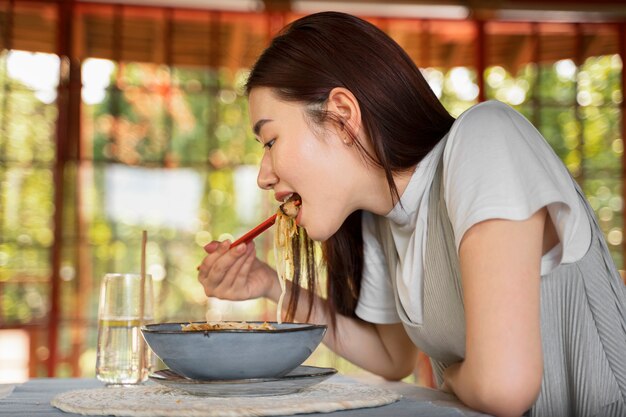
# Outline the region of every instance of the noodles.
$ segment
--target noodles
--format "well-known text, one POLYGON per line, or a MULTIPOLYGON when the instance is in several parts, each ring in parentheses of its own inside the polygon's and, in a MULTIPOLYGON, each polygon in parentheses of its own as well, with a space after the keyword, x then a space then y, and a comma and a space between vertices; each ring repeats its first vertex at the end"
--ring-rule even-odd
POLYGON ((274 243, 275 261, 277 273, 281 289, 281 293, 277 305, 277 322, 282 324, 282 306, 286 292, 286 279, 293 276, 294 267, 293 262, 293 255, 291 242, 293 237, 297 235, 297 227, 294 219, 286 215, 279 209, 277 213, 277 225, 274 243))
POLYGON ((293 249, 292 242, 293 238, 298 235, 298 229, 294 217, 287 215, 283 209, 279 208, 277 212, 276 225, 276 230, 274 242, 274 248, 276 269, 281 289, 281 293, 277 305, 277 323, 282 323, 282 306, 286 290, 286 281, 287 277, 293 277, 294 269, 293 249))
POLYGON ((181 331, 196 331, 219 330, 269 330, 267 331, 276 330, 273 326, 266 322, 259 324, 243 322, 233 322, 222 321, 218 322, 192 323, 181 325, 181 331))
MULTIPOLYGON (((298 234, 298 229, 295 219, 298 213, 301 202, 300 197, 296 194, 292 194, 286 202, 281 205, 277 211, 275 224, 276 228, 274 243, 275 263, 281 291, 277 305, 276 320, 278 324, 282 324, 282 306, 286 292, 286 278, 293 278, 294 270, 293 240, 298 234)), ((207 311, 206 316, 206 323, 190 323, 185 325, 181 325, 183 331, 195 331, 218 330, 232 329, 249 330, 274 330, 276 329, 266 322, 259 324, 251 324, 244 322, 210 321, 216 318, 207 311)))

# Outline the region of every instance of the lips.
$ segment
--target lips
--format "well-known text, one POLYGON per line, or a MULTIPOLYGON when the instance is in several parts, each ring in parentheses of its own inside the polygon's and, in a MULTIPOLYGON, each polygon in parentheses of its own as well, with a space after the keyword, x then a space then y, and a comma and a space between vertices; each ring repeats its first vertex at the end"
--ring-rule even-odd
POLYGON ((289 201, 299 200, 300 198, 298 194, 293 192, 276 192, 275 194, 275 198, 278 202, 283 203, 285 203, 289 201))

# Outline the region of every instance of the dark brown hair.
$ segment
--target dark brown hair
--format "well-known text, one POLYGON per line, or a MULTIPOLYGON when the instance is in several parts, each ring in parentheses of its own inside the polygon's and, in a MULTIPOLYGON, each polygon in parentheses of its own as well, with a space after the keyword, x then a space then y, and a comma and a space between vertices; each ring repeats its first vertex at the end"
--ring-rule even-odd
MULTIPOLYGON (((406 172, 418 164, 448 131, 454 120, 444 108, 432 91, 419 70, 402 48, 379 28, 359 18, 339 12, 323 12, 303 17, 286 26, 273 40, 254 65, 246 85, 247 94, 255 87, 270 87, 281 100, 304 103, 310 121, 320 126, 330 122, 343 126, 338 116, 324 110, 330 91, 337 87, 343 87, 351 91, 359 102, 365 136, 371 141, 373 155, 368 153, 352 132, 348 132, 365 158, 385 171, 393 201, 397 202, 399 197, 392 173, 406 172)), ((327 302, 333 323, 336 313, 354 317, 359 294, 363 265, 363 246, 360 210, 348 216, 337 232, 322 244, 322 253, 327 269, 327 302)), ((287 312, 287 320, 292 319, 296 309, 303 267, 306 271, 311 301, 316 287, 315 263, 312 258, 314 253, 310 240, 305 237, 294 240, 294 260, 295 272, 293 288, 287 312)))

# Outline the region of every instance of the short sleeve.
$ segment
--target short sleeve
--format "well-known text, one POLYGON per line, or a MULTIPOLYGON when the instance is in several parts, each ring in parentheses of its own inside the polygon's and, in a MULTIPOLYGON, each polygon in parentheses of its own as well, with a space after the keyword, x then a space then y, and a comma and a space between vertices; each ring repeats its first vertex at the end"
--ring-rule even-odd
POLYGON ((389 276, 385 257, 375 229, 375 219, 373 214, 363 211, 362 221, 364 262, 360 292, 355 314, 365 321, 378 324, 389 324, 401 322, 396 309, 395 298, 389 276))
POLYGON ((461 115, 453 127, 444 154, 444 194, 454 233, 457 252, 464 234, 471 226, 485 220, 496 218, 514 220, 526 220, 541 208, 547 207, 551 219, 555 226, 560 242, 549 255, 542 260, 542 275, 561 263, 575 262, 585 254, 591 239, 589 222, 569 172, 539 132, 523 116, 507 105, 494 101, 479 104, 461 115))

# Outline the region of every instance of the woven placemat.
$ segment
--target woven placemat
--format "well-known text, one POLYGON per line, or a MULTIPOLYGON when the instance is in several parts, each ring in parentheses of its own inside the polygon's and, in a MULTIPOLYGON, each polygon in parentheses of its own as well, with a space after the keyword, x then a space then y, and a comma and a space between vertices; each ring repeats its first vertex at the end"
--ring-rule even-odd
POLYGON ((88 415, 103 415, 145 417, 167 417, 171 416, 190 417, 235 417, 285 415, 304 413, 327 412, 349 409, 375 407, 396 402, 402 395, 383 389, 358 383, 322 383, 298 393, 278 396, 258 397, 202 397, 188 394, 162 386, 141 386, 130 388, 102 388, 71 391, 57 395, 51 402, 52 405, 66 412, 88 415))

